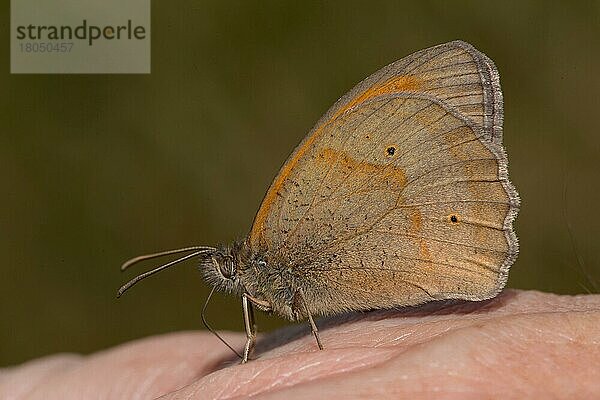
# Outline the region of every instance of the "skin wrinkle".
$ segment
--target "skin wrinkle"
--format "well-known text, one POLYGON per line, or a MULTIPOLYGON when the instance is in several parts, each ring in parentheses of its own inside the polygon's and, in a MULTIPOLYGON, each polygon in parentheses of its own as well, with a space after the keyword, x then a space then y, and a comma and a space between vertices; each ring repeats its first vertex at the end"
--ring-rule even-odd
POLYGON ((28 362, 19 367, 0 368, 0 388, 5 385, 9 385, 11 382, 18 388, 13 392, 14 398, 27 398, 35 391, 37 387, 47 385, 54 379, 61 374, 67 373, 78 367, 84 359, 84 356, 73 354, 61 354, 46 357, 36 360, 28 362), (14 376, 17 374, 17 368, 27 369, 27 378, 26 382, 18 376, 14 376))
MULTIPOLYGON (((312 352, 299 353, 289 356, 287 361, 294 367, 285 366, 288 371, 288 379, 280 379, 282 372, 282 364, 279 358, 267 360, 258 360, 251 364, 253 370, 256 370, 239 377, 235 385, 223 385, 231 389, 227 393, 221 392, 210 398, 218 398, 227 399, 244 398, 258 394, 264 394, 297 384, 299 381, 303 384, 367 367, 386 359, 392 353, 388 350, 372 350, 355 352, 348 354, 340 352, 340 354, 327 361, 317 359, 308 362, 304 360, 306 356, 310 356, 312 352), (278 377, 274 382, 267 381, 267 385, 255 379, 263 375, 278 377), (305 370, 311 372, 308 376, 304 375, 305 370), (242 389, 246 389, 243 394, 238 394, 242 389), (346 365, 339 368, 340 362, 346 365), (255 389, 247 390, 249 385, 255 389)), ((218 371, 214 374, 232 374, 231 369, 218 371)), ((207 398, 210 393, 197 392, 207 398)), ((198 386, 203 386, 200 381, 198 386)), ((232 368, 244 368, 237 366, 232 368)))
MULTIPOLYGON (((518 313, 512 312, 499 316, 495 314, 488 315, 486 314, 468 314, 463 316, 461 320, 453 320, 455 314, 450 314, 446 317, 443 315, 430 315, 430 320, 419 318, 419 325, 415 327, 415 331, 411 332, 412 336, 420 338, 418 342, 431 340, 431 338, 425 337, 421 337, 421 333, 429 331, 437 331, 439 327, 446 326, 449 319, 453 323, 440 332, 436 333, 436 336, 451 331, 464 328, 466 326, 481 324, 494 319, 502 321, 515 317, 519 317, 524 314, 528 315, 524 318, 531 318, 537 315, 542 316, 551 316, 557 314, 555 311, 539 311, 531 313, 518 313)), ((407 318, 406 322, 398 326, 397 319, 387 320, 383 320, 387 324, 378 329, 383 330, 392 327, 403 329, 408 326, 414 325, 416 321, 407 318)), ((367 336, 371 336, 373 332, 368 329, 372 325, 372 321, 366 320, 356 324, 356 330, 361 331, 367 336)), ((304 344, 310 347, 310 340, 304 344)), ((345 334, 343 336, 352 336, 345 334)), ((566 312, 562 311, 558 314, 566 312)), ((582 313, 587 313, 587 310, 582 313)))
MULTIPOLYGON (((367 398, 391 396, 407 398, 439 396, 446 398, 546 398, 550 395, 561 398, 597 398, 600 391, 600 371, 596 368, 575 368, 578 364, 593 365, 600 355, 600 295, 568 296, 507 290, 494 299, 482 302, 441 302, 403 309, 346 314, 317 321, 326 347, 324 351, 316 351, 309 329, 304 326, 291 326, 259 339, 257 350, 260 358, 246 365, 237 365, 222 369, 223 362, 232 360, 230 353, 207 333, 178 333, 126 344, 76 361, 76 368, 42 359, 36 368, 49 361, 53 372, 44 374, 55 377, 36 385, 29 400, 49 397, 66 399, 85 396, 107 398, 109 391, 116 399, 132 393, 144 398, 181 388, 162 399, 203 399, 231 397, 231 389, 243 381, 235 395, 241 398, 252 391, 257 399, 282 398, 288 400, 312 398, 326 394, 342 398, 367 398), (166 373, 145 393, 136 390, 148 366, 162 369, 166 373), (286 373, 289 377, 273 388, 271 381, 286 373), (254 382, 247 380, 262 370, 254 382), (344 370, 360 364, 360 369, 344 370)), ((7 379, 22 387, 33 364, 1 371, 0 393, 8 392, 7 379)), ((243 344, 242 334, 224 334, 236 348, 243 344)))
MULTIPOLYGON (((266 391, 272 390, 285 383, 291 377, 302 372, 302 371, 322 365, 322 362, 318 361, 314 361, 316 362, 306 364, 294 371, 290 371, 287 373, 278 374, 279 378, 272 382, 266 389, 266 391)), ((341 360, 338 357, 336 360, 337 361, 341 360)))
MULTIPOLYGON (((439 374, 433 373, 429 375, 423 373, 422 377, 426 379, 419 380, 423 386, 419 390, 409 391, 411 393, 434 393, 440 391, 445 385, 440 385, 438 386, 429 384, 438 381, 439 374), (425 382, 429 382, 428 386, 425 386, 425 382)), ((498 375, 496 368, 490 368, 492 372, 487 375, 488 379, 479 379, 479 376, 484 376, 483 372, 481 375, 465 373, 458 373, 454 374, 455 378, 459 377, 464 381, 477 382, 481 382, 487 385, 491 383, 492 385, 496 386, 496 381, 489 381, 489 376, 494 376, 498 375)), ((446 341, 454 336, 463 337, 470 337, 480 335, 482 334, 480 328, 469 326, 459 328, 454 330, 448 337, 445 337, 441 340, 446 341), (461 330, 467 330, 468 332, 461 332, 461 330), (474 328, 475 332, 471 333, 471 332, 474 328)), ((488 326, 486 331, 484 332, 484 336, 495 339, 496 335, 495 334, 498 330, 495 326, 504 327, 506 322, 502 321, 495 321, 492 326, 488 326)), ((426 341, 414 346, 403 355, 406 357, 410 357, 411 353, 422 354, 422 347, 427 347, 435 338, 426 341)), ((496 394, 505 392, 507 394, 512 393, 514 395, 511 388, 500 383, 495 390, 496 394)), ((469 390, 458 390, 454 391, 450 390, 453 393, 479 393, 473 388, 469 390)), ((429 363, 426 367, 436 369, 444 366, 436 362, 429 363)), ((392 359, 386 362, 389 364, 397 364, 396 359, 392 359)), ((369 386, 372 389, 376 389, 379 385, 373 384, 369 386)), ((376 372, 370 372, 369 377, 376 375, 376 372)), ((379 392, 375 391, 369 394, 373 396, 379 392)), ((515 347, 511 344, 506 347, 509 348, 513 348, 515 347)), ((443 345, 438 343, 436 345, 438 348, 443 345)), ((406 391, 402 390, 397 393, 405 393, 406 391)), ((478 353, 479 346, 474 351, 478 353)), ((527 320, 529 316, 522 317, 527 320)), ((410 375, 405 378, 410 380, 410 375)), ((388 387, 386 387, 386 393, 388 393, 388 387)), ((447 387, 445 392, 448 392, 447 387)), ((437 335, 438 337, 442 335, 437 335)))
MULTIPOLYGON (((410 333, 404 333, 398 336, 392 332, 390 332, 387 336, 382 339, 387 339, 385 338, 389 337, 393 338, 387 341, 387 342, 393 344, 403 340, 412 334, 410 333)), ((379 340, 373 345, 377 348, 382 347, 387 347, 390 345, 386 345, 384 340, 382 344, 379 340)))
POLYGON ((352 332, 343 333, 344 340, 343 341, 345 347, 350 343, 346 340, 349 338, 355 338, 355 346, 366 347, 371 347, 375 342, 379 348, 393 348, 402 351, 407 344, 402 342, 398 342, 398 338, 413 339, 408 345, 412 345, 424 343, 433 340, 437 337, 464 326, 465 325, 453 326, 441 326, 436 321, 424 323, 416 330, 408 332, 404 332, 405 327, 399 327, 390 321, 390 324, 373 328, 367 324, 361 324, 352 332), (393 337, 392 341, 383 339, 393 337), (403 333, 399 334, 398 329, 403 333))
POLYGON ((116 396, 119 395, 128 398, 134 398, 133 394, 137 392, 137 393, 141 394, 140 386, 143 386, 143 381, 148 379, 142 379, 142 385, 131 386, 126 383, 134 379, 135 372, 130 370, 128 373, 122 375, 111 385, 108 397, 116 396))
MULTIPOLYGON (((255 380, 261 376, 265 371, 268 371, 268 367, 263 369, 259 369, 251 376, 244 380, 237 380, 233 389, 232 389, 230 394, 228 394, 226 398, 236 397, 236 394, 240 389, 245 387, 245 385, 251 382, 255 382, 255 380)), ((275 369, 274 374, 276 376, 278 375, 276 370, 275 369)), ((251 393, 250 393, 245 394, 250 396, 253 394, 251 393)), ((266 388, 267 390, 268 392, 268 388, 266 388)))
MULTIPOLYGON (((233 383, 237 383, 241 379, 232 374, 224 374, 224 382, 218 383, 217 385, 213 385, 217 391, 214 398, 222 398, 227 390, 233 383)), ((223 375, 223 374, 217 374, 213 373, 213 374, 208 375, 208 384, 218 382, 223 375)), ((204 395, 203 385, 196 385, 196 390, 192 393, 195 395, 199 394, 204 395)), ((202 378, 201 381, 205 379, 206 378, 202 378)))
MULTIPOLYGON (((199 377, 194 373, 194 365, 191 365, 186 359, 184 361, 178 364, 175 368, 163 367, 163 370, 171 376, 189 376, 188 382, 199 377)), ((183 383, 176 389, 182 388, 187 385, 183 383)), ((141 397, 144 398, 145 396, 141 397)))
POLYGON ((131 396, 127 396, 127 398, 136 399, 143 398, 143 394, 154 384, 159 381, 162 374, 166 371, 164 367, 162 368, 150 368, 148 373, 140 383, 136 386, 134 391, 133 391, 131 396))

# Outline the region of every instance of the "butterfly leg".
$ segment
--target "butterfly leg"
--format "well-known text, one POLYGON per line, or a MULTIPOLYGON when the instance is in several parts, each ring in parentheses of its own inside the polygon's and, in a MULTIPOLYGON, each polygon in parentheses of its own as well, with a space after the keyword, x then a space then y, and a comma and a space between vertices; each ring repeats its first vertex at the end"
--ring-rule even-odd
POLYGON ((266 301, 260 300, 254 297, 247 293, 244 294, 248 300, 251 304, 255 305, 259 310, 267 312, 271 312, 272 311, 272 307, 270 303, 266 301))
POLYGON ((320 339, 317 327, 314 321, 307 304, 303 293, 302 289, 298 289, 294 297, 294 302, 298 308, 298 303, 300 303, 304 309, 308 318, 312 333, 316 340, 318 346, 321 351, 324 348, 320 339))
POLYGON ((248 299, 245 293, 242 296, 242 303, 243 311, 244 323, 246 334, 246 342, 244 350, 243 357, 241 363, 246 363, 255 346, 256 340, 256 326, 254 316, 254 312, 252 304, 248 299))

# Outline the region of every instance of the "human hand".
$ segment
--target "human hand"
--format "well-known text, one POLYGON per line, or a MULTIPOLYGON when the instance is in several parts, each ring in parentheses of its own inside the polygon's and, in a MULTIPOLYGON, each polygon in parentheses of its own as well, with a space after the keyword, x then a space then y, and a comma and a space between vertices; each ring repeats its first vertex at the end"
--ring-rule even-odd
MULTIPOLYGON (((446 399, 519 398, 600 398, 600 295, 561 296, 531 291, 506 290, 496 298, 485 302, 432 303, 400 311, 391 310, 349 314, 316 321, 326 350, 318 350, 307 324, 290 326, 259 338, 254 360, 239 366, 228 349, 208 332, 190 332, 176 333, 139 340, 87 356, 57 355, 31 361, 20 366, 0 370, 0 397, 11 399, 147 399, 152 398, 183 399, 243 398, 251 396, 262 399, 363 398, 442 398, 446 399)), ((237 333, 224 333, 225 339, 235 347, 242 349, 245 337, 237 333)))

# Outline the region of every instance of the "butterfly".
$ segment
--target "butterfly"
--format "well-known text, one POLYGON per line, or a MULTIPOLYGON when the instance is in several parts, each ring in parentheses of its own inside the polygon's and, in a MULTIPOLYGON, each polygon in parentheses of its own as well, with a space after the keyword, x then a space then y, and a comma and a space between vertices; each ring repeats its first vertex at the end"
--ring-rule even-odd
POLYGON ((502 145, 503 99, 497 68, 489 58, 466 42, 453 41, 416 52, 381 69, 359 83, 328 110, 288 158, 266 193, 247 238, 225 247, 196 246, 137 257, 124 264, 123 269, 148 258, 187 252, 185 256, 140 275, 121 287, 119 295, 143 278, 190 258, 199 258, 202 275, 214 289, 232 293, 241 298, 247 339, 241 362, 247 362, 256 341, 254 308, 295 320, 308 319, 319 348, 323 347, 313 316, 336 314, 351 311, 403 307, 444 299, 483 300, 496 296, 506 284, 508 273, 518 254, 518 242, 512 226, 519 209, 519 196, 508 178, 507 157, 502 145))

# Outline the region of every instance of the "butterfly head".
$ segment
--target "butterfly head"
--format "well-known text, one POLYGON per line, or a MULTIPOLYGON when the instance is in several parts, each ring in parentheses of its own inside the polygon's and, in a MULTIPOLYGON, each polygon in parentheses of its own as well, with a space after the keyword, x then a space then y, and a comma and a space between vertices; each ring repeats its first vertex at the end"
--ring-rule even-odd
POLYGON ((238 272, 239 264, 239 258, 237 252, 236 246, 224 247, 202 256, 201 259, 200 269, 206 281, 218 290, 224 291, 230 293, 237 293, 242 291, 242 286, 238 272))

